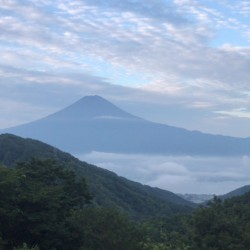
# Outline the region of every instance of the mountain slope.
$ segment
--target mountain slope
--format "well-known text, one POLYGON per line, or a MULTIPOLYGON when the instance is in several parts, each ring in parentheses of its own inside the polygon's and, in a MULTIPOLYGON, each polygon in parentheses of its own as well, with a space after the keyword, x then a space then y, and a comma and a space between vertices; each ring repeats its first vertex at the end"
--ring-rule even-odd
POLYGON ((72 156, 44 143, 30 139, 25 139, 9 134, 0 135, 0 163, 10 167, 14 166, 17 161, 26 161, 34 157, 42 159, 52 158, 64 166, 73 170, 76 172, 77 176, 83 176, 85 177, 91 192, 94 197, 94 203, 104 206, 115 206, 127 212, 132 216, 136 218, 144 218, 153 216, 170 214, 178 212, 190 211, 194 204, 193 204, 182 199, 173 193, 156 188, 152 188, 126 179, 118 176, 112 172, 80 161, 72 156))
POLYGON ((219 198, 221 198, 223 200, 238 196, 241 196, 248 192, 250 192, 250 185, 245 185, 245 186, 238 188, 226 194, 219 196, 219 198))
POLYGON ((79 154, 93 151, 123 153, 128 153, 182 155, 250 155, 250 138, 237 138, 233 137, 207 134, 196 131, 189 131, 184 129, 151 122, 134 116, 118 108, 101 97, 97 96, 89 96, 83 98, 70 106, 56 113, 42 119, 30 123, 0 131, 0 133, 10 133, 43 141, 73 154, 79 154))

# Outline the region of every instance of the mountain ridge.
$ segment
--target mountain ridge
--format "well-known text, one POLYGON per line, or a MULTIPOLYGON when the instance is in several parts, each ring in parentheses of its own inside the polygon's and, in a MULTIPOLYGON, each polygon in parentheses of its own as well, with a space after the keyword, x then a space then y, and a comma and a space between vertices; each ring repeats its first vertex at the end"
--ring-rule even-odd
POLYGON ((223 200, 228 199, 235 197, 241 196, 248 192, 250 192, 250 185, 245 185, 241 187, 240 187, 229 192, 223 195, 218 196, 219 198, 223 200))
POLYGON ((114 206, 119 208, 128 213, 133 217, 138 218, 143 218, 155 215, 159 216, 173 213, 190 211, 195 205, 180 198, 180 197, 169 191, 163 190, 138 183, 119 176, 112 172, 79 160, 73 156, 47 144, 33 139, 26 139, 10 134, 2 134, 0 137, 0 163, 8 167, 14 167, 17 162, 22 162, 27 161, 33 158, 42 159, 52 159, 54 160, 64 167, 74 171, 79 178, 83 176, 86 180, 91 193, 94 197, 93 201, 98 205, 107 207, 114 206))
POLYGON ((130 114, 117 107, 110 102, 99 96, 88 96, 57 112, 39 120, 7 129, 0 130, 0 134, 5 133, 9 133, 28 138, 36 139, 47 143, 68 152, 75 154, 87 153, 92 151, 135 154, 153 154, 176 155, 200 155, 204 156, 211 155, 217 156, 246 155, 250 155, 250 138, 241 138, 203 133, 198 131, 189 131, 185 129, 149 121, 143 119, 130 114))
POLYGON ((80 99, 72 104, 61 110, 53 114, 46 117, 45 118, 51 117, 55 117, 64 118, 64 116, 70 116, 70 118, 75 118, 75 116, 82 116, 79 118, 96 118, 104 116, 110 117, 114 117, 132 119, 141 119, 139 118, 134 116, 125 111, 124 111, 105 99, 100 96, 96 95, 92 95, 94 96, 86 96, 80 99))

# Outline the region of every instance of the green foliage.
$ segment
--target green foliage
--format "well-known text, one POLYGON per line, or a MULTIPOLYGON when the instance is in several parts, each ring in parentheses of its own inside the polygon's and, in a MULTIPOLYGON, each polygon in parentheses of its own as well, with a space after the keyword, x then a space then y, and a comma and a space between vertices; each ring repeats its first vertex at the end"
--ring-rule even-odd
POLYGON ((39 247, 37 246, 31 247, 27 247, 29 246, 25 243, 22 243, 24 244, 20 247, 14 247, 14 250, 39 250, 39 247))
POLYGON ((111 208, 90 207, 92 208, 87 208, 80 211, 76 211, 72 218, 74 221, 74 225, 78 226, 79 229, 81 229, 82 249, 115 250, 137 250, 141 249, 139 243, 142 239, 142 235, 140 230, 138 226, 128 218, 125 214, 120 212, 117 209, 111 208))
POLYGON ((143 249, 147 250, 151 249, 162 250, 182 250, 186 249, 195 250, 243 250, 250 249, 250 192, 242 196, 224 201, 216 198, 206 206, 198 208, 193 214, 187 215, 173 216, 151 220, 144 223, 145 237, 142 243, 143 249))
POLYGON ((192 249, 196 250, 205 250, 209 249, 218 250, 235 250, 233 249, 241 250, 250 249, 250 193, 248 193, 243 196, 231 199, 224 201, 224 202, 219 199, 215 198, 213 202, 207 207, 202 207, 197 210, 192 217, 189 224, 190 236, 192 240, 192 249))
POLYGON ((188 250, 190 249, 189 246, 185 246, 184 244, 181 246, 165 244, 166 243, 153 242, 149 242, 145 243, 145 241, 142 245, 142 250, 188 250))
POLYGON ((187 216, 182 215, 176 215, 158 218, 153 219, 144 223, 143 222, 143 226, 145 238, 143 242, 143 249, 148 250, 152 249, 161 250, 184 250, 189 249, 189 243, 186 224, 187 216))
POLYGON ((250 185, 247 185, 243 186, 228 193, 224 195, 219 196, 219 198, 223 200, 239 196, 243 195, 248 192, 250 192, 250 185))
POLYGON ((75 209, 80 209, 88 202, 90 198, 84 179, 77 181, 73 172, 64 169, 53 161, 47 160, 42 161, 33 159, 29 162, 20 164, 14 169, 0 168, 0 227, 5 249, 11 249, 16 246, 20 245, 24 242, 32 246, 38 244, 41 250, 46 249, 71 249, 66 247, 71 244, 71 239, 67 237, 71 230, 67 220, 75 209))
POLYGON ((15 168, 7 168, 0 165, 0 249, 7 250, 97 250, 138 250, 243 250, 250 249, 250 193, 234 198, 223 201, 215 197, 214 201, 206 206, 198 208, 191 215, 182 211, 187 211, 186 207, 178 205, 178 199, 170 194, 164 198, 166 193, 119 177, 113 173, 79 161, 71 156, 46 145, 35 142, 31 147, 24 144, 28 141, 14 138, 16 142, 15 146, 5 141, 9 150, 7 154, 0 150, 0 156, 6 163, 14 162, 13 157, 17 157, 22 152, 22 158, 30 157, 31 153, 42 157, 53 156, 54 160, 41 160, 35 159, 17 164, 15 168), (87 178, 92 194, 96 195, 93 203, 89 203, 91 197, 83 176, 87 178), (131 218, 148 218, 145 222, 132 221, 131 218), (175 203, 167 202, 170 197, 175 203), (16 151, 12 152, 13 147, 16 151))
POLYGON ((125 250, 140 250, 143 239, 141 228, 126 215, 113 208, 104 208, 98 207, 88 204, 90 197, 85 183, 83 179, 77 179, 72 171, 70 171, 50 160, 40 160, 34 159, 28 162, 18 164, 16 168, 10 169, 11 168, 0 167, 0 233, 2 236, 2 249, 7 250, 17 249, 28 250, 37 250, 39 245, 39 250, 69 250, 86 249, 114 250, 118 249, 125 250))
POLYGON ((74 171, 78 178, 85 177, 90 193, 93 194, 93 203, 106 207, 115 207, 122 210, 132 218, 139 220, 157 216, 162 216, 183 212, 181 213, 191 212, 193 209, 193 204, 182 199, 176 195, 170 192, 147 186, 134 182, 118 176, 116 174, 104 169, 80 161, 72 156, 46 144, 32 139, 24 139, 20 137, 9 134, 0 135, 0 163, 13 168, 17 162, 30 160, 33 156, 39 159, 46 159, 50 158, 55 160, 59 164, 70 170, 74 171))

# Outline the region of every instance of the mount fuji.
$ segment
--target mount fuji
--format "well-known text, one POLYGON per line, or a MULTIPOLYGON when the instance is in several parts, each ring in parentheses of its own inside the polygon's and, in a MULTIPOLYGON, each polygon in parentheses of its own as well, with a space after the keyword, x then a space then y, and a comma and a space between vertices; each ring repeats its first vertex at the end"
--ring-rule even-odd
POLYGON ((69 106, 57 112, 39 120, 11 128, 0 130, 0 134, 9 133, 23 137, 27 137, 43 141, 70 153, 76 154, 87 153, 93 151, 120 153, 145 154, 184 155, 210 155, 221 156, 244 155, 250 155, 250 138, 240 138, 227 136, 207 134, 196 131, 189 131, 185 129, 152 122, 135 116, 124 111, 103 98, 99 96, 86 96, 69 106))

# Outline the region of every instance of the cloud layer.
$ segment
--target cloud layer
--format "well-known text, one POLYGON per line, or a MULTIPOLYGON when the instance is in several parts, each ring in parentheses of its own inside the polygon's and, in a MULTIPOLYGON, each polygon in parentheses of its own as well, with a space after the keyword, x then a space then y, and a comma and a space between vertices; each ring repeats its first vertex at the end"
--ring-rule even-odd
MULTIPOLYGON (((125 102, 131 102, 137 106, 150 102, 163 108, 175 108, 181 111, 180 118, 186 112, 190 113, 192 121, 190 128, 197 129, 196 123, 201 130, 216 132, 216 124, 219 120, 223 127, 230 123, 227 134, 246 135, 236 131, 235 121, 240 118, 240 123, 249 117, 250 107, 250 76, 248 72, 250 65, 250 48, 249 1, 211 0, 202 2, 195 0, 173 0, 169 1, 159 0, 106 0, 83 0, 79 1, 61 0, 52 1, 42 0, 28 0, 22 1, 6 0, 1 2, 0 37, 0 50, 1 54, 0 65, 0 99, 3 104, 7 98, 8 109, 16 113, 31 113, 29 105, 34 109, 33 119, 53 111, 86 94, 100 94, 127 107, 125 102), (207 119, 211 121, 210 125, 206 126, 207 119), (245 112, 234 112, 243 108, 245 112), (200 109, 203 114, 196 117, 200 109), (14 103, 20 103, 19 109, 14 103)), ((32 115, 12 118, 1 111, 1 127, 27 121, 32 115)), ((158 120, 169 123, 174 119, 166 118, 159 111, 158 120)), ((155 110, 148 117, 155 115, 155 110)))
POLYGON ((178 157, 159 156, 133 155, 127 155, 98 152, 93 152, 90 154, 79 156, 78 157, 82 160, 86 161, 112 171, 122 176, 132 180, 171 191, 177 193, 196 193, 200 194, 204 193, 209 194, 224 194, 242 186, 250 184, 250 158, 245 156, 236 158, 210 157, 192 157, 188 156, 178 157))

